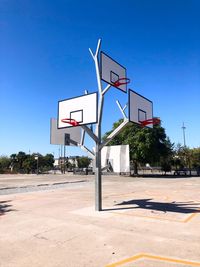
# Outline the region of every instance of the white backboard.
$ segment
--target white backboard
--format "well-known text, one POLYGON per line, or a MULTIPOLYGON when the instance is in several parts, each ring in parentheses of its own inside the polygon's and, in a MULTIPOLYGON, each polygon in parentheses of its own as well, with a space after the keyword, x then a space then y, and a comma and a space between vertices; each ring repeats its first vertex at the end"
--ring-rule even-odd
POLYGON ((85 95, 73 98, 62 100, 58 102, 58 129, 71 127, 75 127, 71 125, 72 124, 62 122, 61 120, 64 119, 75 119, 79 124, 80 125, 84 125, 88 124, 97 123, 97 92, 85 95))
POLYGON ((118 80, 122 78, 126 78, 126 68, 121 65, 117 62, 104 53, 102 52, 101 51, 100 58, 100 69, 101 79, 107 83, 121 90, 126 93, 127 91, 127 85, 125 84, 117 86, 114 85, 114 83, 118 80))
MULTIPOLYGON (((145 120, 152 119, 153 117, 153 105, 152 101, 129 89, 129 121, 138 124, 145 120)), ((150 124, 146 127, 148 127, 152 128, 153 126, 154 125, 150 124)))
POLYGON ((76 127, 60 129, 57 128, 57 119, 53 118, 51 118, 50 125, 50 144, 59 145, 64 145, 65 143, 65 137, 67 133, 68 134, 70 139, 71 140, 75 142, 70 142, 69 145, 77 145, 74 143, 80 143, 81 141, 81 127, 76 127))

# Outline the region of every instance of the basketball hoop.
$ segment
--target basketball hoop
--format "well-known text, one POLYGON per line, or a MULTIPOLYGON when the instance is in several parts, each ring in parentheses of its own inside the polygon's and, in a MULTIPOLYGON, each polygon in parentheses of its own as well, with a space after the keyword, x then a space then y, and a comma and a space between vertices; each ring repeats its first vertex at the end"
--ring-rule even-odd
POLYGON ((128 78, 120 78, 112 84, 115 86, 118 87, 120 86, 123 85, 130 83, 130 79, 128 78))
POLYGON ((71 124, 73 126, 77 126, 80 124, 74 119, 65 118, 60 120, 62 121, 60 122, 71 124))
POLYGON ((150 124, 156 125, 160 124, 160 119, 158 118, 154 118, 146 120, 140 122, 142 127, 144 127, 150 124))

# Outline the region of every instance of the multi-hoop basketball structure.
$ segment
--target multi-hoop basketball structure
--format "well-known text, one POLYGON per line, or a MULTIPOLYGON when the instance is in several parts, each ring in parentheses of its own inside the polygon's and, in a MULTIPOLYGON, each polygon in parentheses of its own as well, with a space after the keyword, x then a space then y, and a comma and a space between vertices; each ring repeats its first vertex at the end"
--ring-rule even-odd
POLYGON ((127 103, 123 108, 117 99, 116 101, 123 117, 123 122, 102 142, 101 130, 103 106, 105 95, 112 86, 120 90, 124 93, 127 93, 127 85, 130 81, 126 73, 126 68, 114 60, 104 52, 100 51, 101 43, 99 39, 95 53, 90 48, 89 50, 95 64, 98 92, 94 92, 89 94, 87 93, 81 96, 76 97, 59 101, 58 104, 58 112, 57 125, 58 131, 61 129, 75 127, 80 133, 80 128, 82 128, 82 134, 79 142, 75 142, 73 139, 73 135, 68 134, 68 142, 79 146, 88 152, 95 162, 95 209, 98 211, 102 210, 102 190, 101 167, 101 149, 107 144, 131 122, 141 125, 143 127, 152 127, 152 125, 161 122, 157 119, 153 118, 153 102, 129 89, 128 92, 127 103), (84 146, 84 140, 85 132, 95 141, 95 151, 93 151, 84 146), (95 132, 90 128, 91 124, 96 124, 95 132), (124 112, 128 108, 128 115, 124 112), (105 89, 102 87, 106 83, 105 89))

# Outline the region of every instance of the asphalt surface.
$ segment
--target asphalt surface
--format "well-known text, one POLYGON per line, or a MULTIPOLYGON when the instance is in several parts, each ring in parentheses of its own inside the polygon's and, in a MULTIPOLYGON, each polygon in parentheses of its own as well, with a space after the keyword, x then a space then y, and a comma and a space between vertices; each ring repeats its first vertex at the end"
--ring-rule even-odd
POLYGON ((179 267, 200 266, 200 177, 195 177, 141 178, 110 176, 103 176, 103 211, 99 212, 95 211, 94 206, 95 193, 94 188, 94 176, 82 176, 68 175, 32 175, 0 176, 0 190, 2 194, 0 198, 0 266, 5 267, 47 267, 113 267, 117 266, 128 267, 179 267), (9 194, 7 190, 16 190, 9 194))

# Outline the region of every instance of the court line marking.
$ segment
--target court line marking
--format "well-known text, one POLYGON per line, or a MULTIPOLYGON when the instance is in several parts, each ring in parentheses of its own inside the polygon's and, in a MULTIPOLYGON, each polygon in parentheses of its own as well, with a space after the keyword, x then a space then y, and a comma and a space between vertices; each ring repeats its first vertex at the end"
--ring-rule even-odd
POLYGON ((186 218, 182 220, 170 219, 164 218, 157 216, 153 217, 155 216, 151 216, 139 215, 131 214, 119 212, 110 212, 110 213, 119 215, 130 216, 137 217, 146 218, 160 220, 169 221, 182 223, 186 223, 190 221, 200 213, 200 209, 198 212, 194 213, 193 213, 186 218))
POLYGON ((139 254, 138 254, 129 258, 127 258, 118 262, 113 263, 105 266, 106 267, 116 267, 122 265, 126 263, 129 263, 135 261, 139 259, 151 259, 159 261, 163 261, 168 262, 181 264, 185 265, 196 266, 200 266, 200 262, 197 262, 185 260, 171 258, 159 256, 143 253, 139 254))
POLYGON ((182 222, 186 223, 189 222, 191 220, 196 216, 197 216, 199 212, 195 213, 193 213, 187 218, 182 222))

